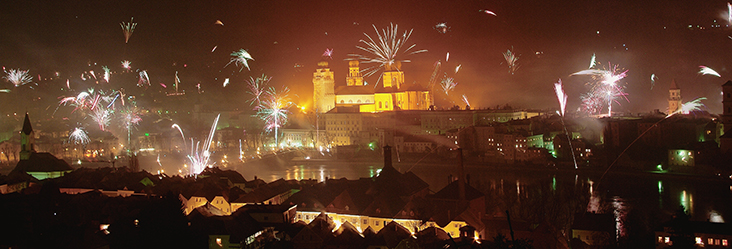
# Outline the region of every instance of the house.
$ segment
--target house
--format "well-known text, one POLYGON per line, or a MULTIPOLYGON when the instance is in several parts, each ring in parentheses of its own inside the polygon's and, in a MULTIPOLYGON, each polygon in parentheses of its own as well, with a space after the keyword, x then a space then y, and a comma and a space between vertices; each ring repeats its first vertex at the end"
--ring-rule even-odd
POLYGON ((577 239, 589 246, 602 246, 613 245, 615 244, 616 230, 615 218, 613 213, 606 213, 602 214, 594 213, 585 213, 576 215, 571 229, 572 235, 572 239, 577 239))

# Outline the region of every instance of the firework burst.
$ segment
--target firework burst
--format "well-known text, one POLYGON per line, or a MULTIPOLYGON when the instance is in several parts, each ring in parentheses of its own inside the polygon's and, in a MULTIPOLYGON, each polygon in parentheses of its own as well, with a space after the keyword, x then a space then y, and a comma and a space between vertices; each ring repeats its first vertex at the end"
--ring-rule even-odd
POLYGON ((270 132, 274 131, 275 137, 275 144, 279 146, 278 139, 278 129, 286 124, 288 120, 289 107, 293 104, 292 103, 289 97, 289 88, 284 87, 282 91, 278 92, 273 88, 270 87, 264 94, 263 99, 261 100, 259 105, 253 109, 257 111, 256 116, 263 120, 265 123, 265 131, 270 132))
POLYGON ((440 84, 440 85, 447 96, 448 94, 449 96, 449 92, 454 90, 458 83, 452 77, 448 77, 447 74, 445 74, 440 84))
POLYGON ((326 57, 332 60, 333 49, 327 48, 326 49, 322 55, 322 57, 326 57))
POLYGON ((143 70, 139 72, 138 77, 138 82, 137 86, 140 87, 146 84, 149 86, 151 85, 150 82, 149 76, 146 70, 143 70))
POLYGON ((240 50, 232 52, 230 61, 225 67, 232 63, 233 63, 238 66, 241 64, 239 72, 240 70, 241 72, 245 66, 249 71, 251 69, 250 68, 248 64, 248 60, 254 60, 247 50, 243 49, 240 49, 240 50))
POLYGON ((111 73, 109 68, 106 66, 104 66, 102 67, 104 71, 104 75, 103 77, 106 82, 109 83, 111 73))
POLYGON ((69 141, 75 144, 87 144, 90 140, 86 131, 79 127, 76 127, 69 135, 69 141))
POLYGON ((680 108, 676 111, 672 113, 669 114, 668 117, 678 114, 688 114, 695 111, 702 111, 705 106, 701 101, 706 99, 705 97, 701 97, 696 99, 682 104, 680 108))
POLYGON ((623 98, 628 102, 627 94, 624 91, 625 86, 620 84, 620 80, 626 77, 628 70, 622 70, 617 68, 619 66, 608 63, 610 69, 589 69, 580 71, 573 74, 573 76, 582 75, 591 76, 593 81, 587 83, 592 86, 590 92, 582 96, 583 108, 586 111, 590 113, 599 113, 605 104, 608 110, 607 115, 612 116, 612 106, 613 102, 620 104, 618 99, 623 98))
POLYGON ((266 92, 266 88, 268 84, 272 77, 269 77, 264 74, 263 73, 260 77, 256 78, 251 77, 247 82, 248 89, 247 93, 253 97, 247 102, 250 102, 250 106, 256 102, 256 106, 261 104, 261 99, 262 95, 266 92))
POLYGON ((510 49, 503 53, 504 59, 505 59, 509 69, 509 73, 514 74, 518 69, 520 67, 517 62, 520 56, 521 55, 518 55, 510 49))
POLYGON ((111 114, 110 112, 107 108, 100 106, 92 110, 91 116, 92 120, 97 123, 98 127, 99 126, 100 130, 104 131, 105 127, 109 125, 111 118, 111 114))
POLYGON ((4 79, 12 84, 16 87, 18 87, 32 82, 32 77, 28 74, 28 70, 12 69, 6 71, 5 70, 6 76, 3 77, 4 79))
POLYGON ((451 27, 448 26, 447 23, 444 22, 436 24, 433 28, 434 29, 439 32, 439 33, 444 34, 448 32, 449 32, 451 27))
POLYGON ((404 54, 410 55, 425 52, 428 50, 419 50, 410 52, 417 44, 413 44, 402 50, 411 35, 412 30, 406 31, 400 35, 398 31, 398 25, 391 24, 389 28, 382 29, 381 34, 374 24, 372 26, 376 32, 377 41, 364 32, 364 35, 368 38, 365 40, 363 39, 358 42, 365 44, 365 46, 356 46, 369 54, 349 54, 365 64, 376 64, 362 70, 365 76, 370 76, 382 70, 388 70, 397 66, 397 62, 404 63, 410 62, 410 60, 397 58, 404 54))
POLYGON ((131 61, 127 60, 125 60, 121 62, 122 69, 123 68, 129 70, 131 69, 131 61))
POLYGON ((137 24, 133 22, 133 18, 131 18, 131 21, 126 23, 125 22, 121 22, 120 25, 122 29, 125 39, 125 43, 127 43, 133 32, 137 24))

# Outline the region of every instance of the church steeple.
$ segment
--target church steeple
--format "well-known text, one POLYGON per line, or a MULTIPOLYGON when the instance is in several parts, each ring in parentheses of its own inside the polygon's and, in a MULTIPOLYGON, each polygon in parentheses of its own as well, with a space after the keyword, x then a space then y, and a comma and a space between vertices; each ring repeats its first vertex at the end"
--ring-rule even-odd
POLYGON ((21 150, 19 154, 21 160, 29 160, 31 153, 35 153, 34 144, 34 138, 33 131, 29 117, 28 113, 26 113, 23 125, 21 132, 21 150))

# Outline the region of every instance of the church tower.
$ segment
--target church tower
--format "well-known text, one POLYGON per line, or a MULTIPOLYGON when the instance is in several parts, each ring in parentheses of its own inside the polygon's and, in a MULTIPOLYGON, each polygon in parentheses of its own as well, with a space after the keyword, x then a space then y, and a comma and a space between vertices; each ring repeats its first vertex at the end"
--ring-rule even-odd
POLYGON ((347 77, 346 78, 347 82, 347 86, 363 86, 363 77, 360 71, 359 65, 359 61, 355 60, 351 61, 349 61, 349 73, 347 77))
POLYGON ((720 148, 723 153, 732 153, 732 80, 728 80, 722 87, 723 98, 722 99, 723 111, 721 116, 721 120, 723 125, 722 131, 723 134, 720 138, 720 148))
POLYGON ((404 74, 401 70, 401 62, 397 61, 396 63, 385 66, 385 71, 382 75, 383 87, 386 88, 391 87, 393 91, 399 90, 404 82, 404 74))
POLYGON ((679 110, 680 109, 682 104, 681 99, 681 90, 677 85, 673 79, 672 81, 672 85, 670 89, 669 88, 668 109, 668 113, 669 115, 679 110))
POLYGON ((317 113, 324 113, 329 111, 335 107, 334 78, 334 73, 329 69, 327 61, 322 61, 318 63, 318 67, 313 74, 313 78, 314 94, 313 99, 314 103, 313 108, 317 113))
POLYGON ((35 153, 34 144, 34 133, 30 122, 28 113, 26 113, 23 125, 21 132, 21 149, 19 154, 20 160, 29 160, 31 153, 35 153))

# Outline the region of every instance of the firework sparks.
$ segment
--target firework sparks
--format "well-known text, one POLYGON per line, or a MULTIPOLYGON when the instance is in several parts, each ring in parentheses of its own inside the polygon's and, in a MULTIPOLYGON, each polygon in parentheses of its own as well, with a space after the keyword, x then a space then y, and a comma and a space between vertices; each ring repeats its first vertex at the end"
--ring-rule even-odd
POLYGON ((121 62, 121 66, 125 69, 130 70, 131 68, 131 61, 127 60, 125 60, 121 62))
POLYGON ((676 111, 672 113, 671 113, 667 116, 669 117, 676 114, 688 114, 695 111, 699 111, 703 110, 704 104, 700 102, 707 99, 705 97, 701 97, 696 99, 682 104, 680 108, 676 111))
POLYGON ((326 49, 322 55, 322 57, 326 57, 332 59, 333 49, 327 48, 326 49))
POLYGON ((413 44, 402 50, 402 48, 407 42, 411 35, 412 30, 406 31, 400 36, 398 30, 398 25, 391 24, 389 28, 382 29, 381 34, 374 24, 372 26, 376 32, 378 41, 374 39, 366 33, 363 34, 368 38, 359 41, 366 46, 357 46, 357 48, 368 53, 368 55, 356 54, 350 54, 366 65, 370 63, 377 64, 362 70, 365 76, 369 76, 374 74, 381 70, 388 70, 397 67, 397 62, 404 63, 411 62, 407 59, 398 59, 403 54, 415 54, 425 52, 428 50, 419 50, 410 52, 417 44, 413 44))
POLYGON ((229 86, 230 80, 229 78, 225 78, 224 82, 223 83, 223 87, 226 87, 228 84, 229 86))
POLYGON ((109 83, 110 77, 110 69, 106 66, 104 66, 102 67, 104 71, 104 75, 103 77, 106 82, 109 83))
POLYGON ((554 87, 556 95, 560 105, 560 112, 563 117, 565 114, 566 102, 567 104, 567 98, 568 98, 563 89, 563 85, 561 79, 559 79, 557 83, 554 83, 554 87))
POLYGON ((617 99, 621 97, 628 101, 627 97, 627 93, 624 92, 624 86, 617 83, 627 76, 628 70, 619 70, 617 65, 613 66, 609 64, 610 69, 588 69, 577 72, 571 75, 586 75, 591 76, 595 80, 587 84, 592 85, 590 93, 582 96, 583 108, 586 111, 592 113, 598 113, 606 103, 608 110, 608 116, 612 115, 612 102, 619 103, 617 99))
POLYGON ((437 31, 442 34, 444 34, 450 31, 450 27, 444 22, 436 24, 433 28, 437 31))
POLYGON ((271 77, 269 77, 264 74, 257 78, 256 79, 252 77, 247 81, 247 85, 248 89, 247 93, 253 96, 249 101, 252 106, 256 101, 256 105, 261 105, 261 99, 262 95, 266 92, 266 87, 271 79, 271 77))
POLYGON ((210 146, 215 133, 220 114, 218 114, 213 123, 210 130, 208 136, 201 145, 201 141, 195 142, 192 138, 190 139, 191 143, 189 147, 186 143, 187 142, 183 132, 178 124, 173 124, 171 128, 177 129, 180 133, 183 140, 184 145, 186 148, 190 147, 190 151, 187 157, 192 166, 189 169, 189 175, 197 175, 201 173, 205 168, 213 166, 216 162, 210 161, 210 146))
POLYGON ((513 74, 518 70, 519 66, 517 62, 519 58, 520 55, 517 55, 509 49, 506 53, 505 51, 503 54, 504 58, 505 59, 509 69, 509 73, 513 74))
POLYGON ((18 87, 32 82, 32 77, 28 74, 28 70, 12 69, 6 71, 5 70, 6 76, 3 77, 4 79, 12 84, 16 87, 18 87))
POLYGON ((149 76, 146 70, 142 70, 141 72, 140 70, 138 77, 138 81, 137 86, 140 87, 144 85, 144 84, 151 85, 149 78, 149 76))
POLYGON ((490 15, 497 16, 496 13, 492 12, 494 11, 486 10, 480 10, 481 13, 485 13, 490 15))
POLYGON ((446 54, 446 62, 445 60, 446 64, 449 60, 450 54, 448 51, 446 54))
POLYGON ((446 95, 449 95, 449 92, 454 90, 458 83, 452 77, 448 77, 447 74, 445 74, 440 84, 442 88, 446 95))
POLYGON ((461 67, 461 63, 460 65, 456 66, 455 71, 454 69, 455 74, 457 74, 461 67))
POLYGON ((729 24, 732 24, 732 3, 731 5, 728 1, 727 6, 727 20, 729 24))
POLYGON ((214 23, 217 25, 219 25, 224 26, 223 22, 220 20, 218 20, 214 23))
POLYGON ((110 111, 106 108, 100 106, 96 108, 95 108, 91 114, 92 116, 91 115, 92 120, 97 123, 100 129, 100 130, 104 131, 106 126, 108 126, 111 119, 110 111))
POLYGON ((651 82, 651 91, 655 85, 655 81, 659 79, 655 74, 653 74, 650 76, 651 82))
POLYGON ((707 75, 712 75, 717 77, 721 77, 719 73, 718 73, 714 70, 706 66, 702 66, 704 65, 698 67, 701 69, 699 70, 698 74, 707 75))
POLYGON ((90 140, 86 131, 85 132, 82 128, 76 127, 69 135, 69 141, 75 144, 87 144, 90 140))
POLYGON ((275 141, 275 145, 279 146, 278 133, 278 129, 286 124, 288 120, 287 114, 289 113, 288 109, 292 104, 292 103, 289 97, 289 89, 285 87, 282 91, 278 92, 273 88, 269 88, 259 105, 254 108, 257 112, 256 116, 265 121, 264 129, 268 132, 274 131, 275 141))
POLYGON ((8 93, 11 91, 8 89, 0 89, 0 92, 4 93, 8 93))
POLYGON ((241 67, 239 71, 242 71, 245 66, 249 71, 250 69, 247 61, 250 60, 254 60, 247 50, 243 49, 239 49, 241 50, 235 51, 230 54, 232 57, 229 62, 225 67, 232 63, 235 63, 238 67, 240 63, 244 66, 242 67, 241 67))
POLYGON ((122 28, 125 39, 125 43, 127 43, 133 32, 137 24, 133 22, 133 18, 131 18, 131 21, 126 23, 124 22, 120 23, 121 28, 122 28))

